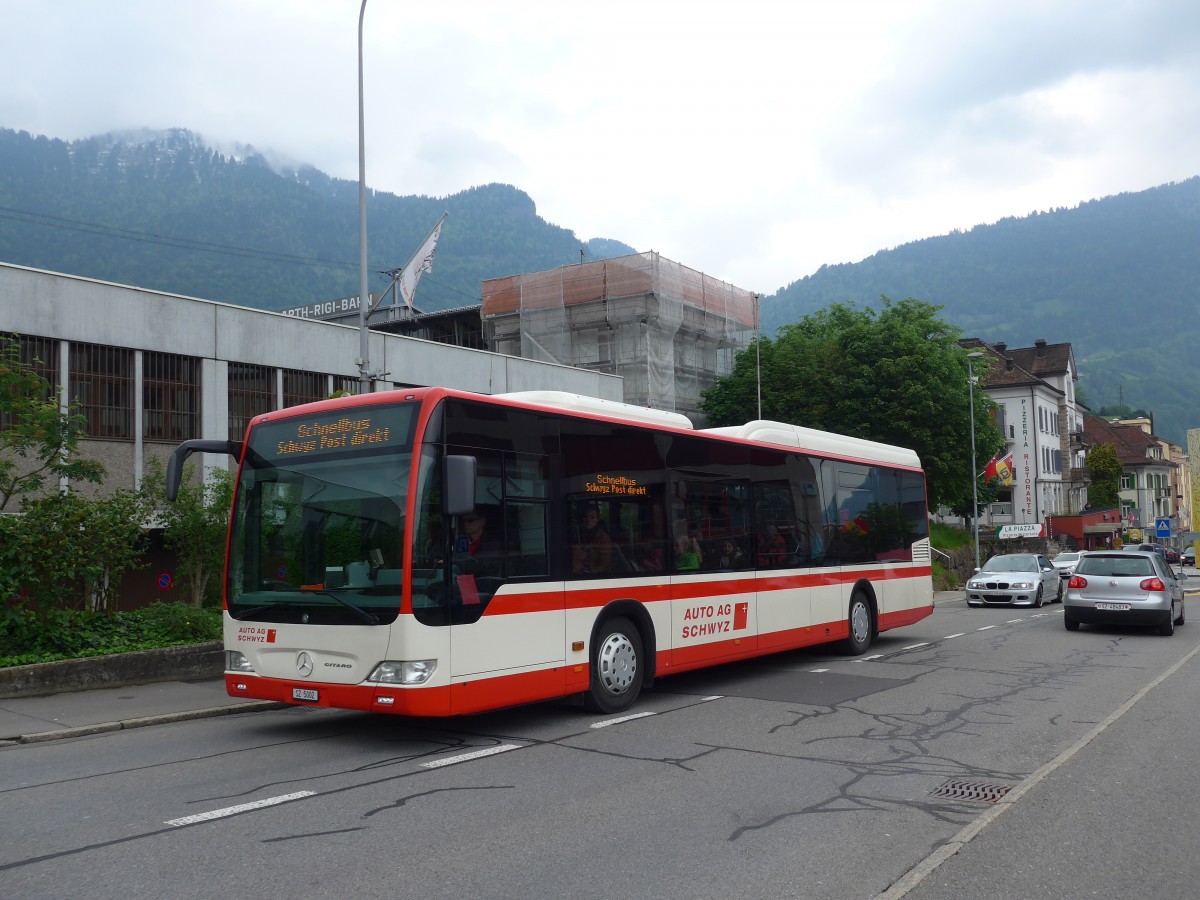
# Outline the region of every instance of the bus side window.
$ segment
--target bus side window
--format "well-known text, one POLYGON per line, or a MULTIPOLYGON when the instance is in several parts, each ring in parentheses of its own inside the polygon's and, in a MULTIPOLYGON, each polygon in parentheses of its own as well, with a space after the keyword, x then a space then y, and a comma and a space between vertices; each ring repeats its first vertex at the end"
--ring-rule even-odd
POLYGON ((509 531, 516 536, 510 559, 510 575, 517 577, 543 576, 548 574, 547 532, 546 519, 548 506, 544 503, 510 502, 507 507, 510 526, 509 531))

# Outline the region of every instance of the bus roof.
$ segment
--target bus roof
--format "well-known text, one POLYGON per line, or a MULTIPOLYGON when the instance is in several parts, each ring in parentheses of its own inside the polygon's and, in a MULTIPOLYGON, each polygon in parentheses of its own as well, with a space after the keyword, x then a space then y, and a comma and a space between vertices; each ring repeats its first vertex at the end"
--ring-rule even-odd
POLYGON ((692 423, 687 417, 679 413, 644 407, 567 392, 546 390, 527 391, 504 393, 493 395, 497 398, 564 409, 645 423, 692 430, 692 423))
POLYGON ((916 452, 906 448, 769 420, 753 420, 743 425, 704 429, 699 432, 778 445, 832 455, 864 459, 894 465, 920 469, 920 461, 916 452))

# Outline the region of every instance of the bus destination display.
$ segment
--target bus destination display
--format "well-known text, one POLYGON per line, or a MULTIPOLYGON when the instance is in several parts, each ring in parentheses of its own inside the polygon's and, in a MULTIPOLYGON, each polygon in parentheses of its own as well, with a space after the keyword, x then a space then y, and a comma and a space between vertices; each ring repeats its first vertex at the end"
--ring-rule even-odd
POLYGON ((376 410, 356 410, 353 415, 330 415, 300 418, 263 424, 256 429, 252 440, 254 448, 264 457, 273 458, 311 457, 354 450, 367 450, 388 447, 405 447, 410 443, 412 406, 395 407, 381 407, 376 410))

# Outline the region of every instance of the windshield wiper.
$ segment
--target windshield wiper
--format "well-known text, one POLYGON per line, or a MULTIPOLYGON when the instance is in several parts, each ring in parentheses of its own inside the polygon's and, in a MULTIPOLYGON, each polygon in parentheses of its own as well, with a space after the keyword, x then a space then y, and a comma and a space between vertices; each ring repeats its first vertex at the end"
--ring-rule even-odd
POLYGON ((260 605, 243 611, 236 615, 231 612, 231 618, 241 621, 263 612, 289 605, 288 603, 281 603, 277 604, 260 605))
POLYGON ((306 595, 313 594, 317 594, 329 597, 338 603, 350 610, 363 621, 368 624, 375 625, 379 623, 379 619, 374 614, 370 613, 332 592, 327 590, 310 590, 301 588, 301 593, 306 595))

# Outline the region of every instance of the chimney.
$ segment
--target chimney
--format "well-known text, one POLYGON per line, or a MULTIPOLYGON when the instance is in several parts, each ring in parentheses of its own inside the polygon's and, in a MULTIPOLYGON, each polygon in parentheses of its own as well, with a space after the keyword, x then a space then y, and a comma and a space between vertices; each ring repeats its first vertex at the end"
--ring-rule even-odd
POLYGON ((1014 362, 1011 356, 1005 356, 1005 363, 1006 371, 1011 372, 1014 368, 1014 362))
POLYGON ((1047 343, 1045 339, 1038 338, 1035 342, 1036 353, 1037 357, 1042 358, 1046 357, 1046 351, 1047 343))
POLYGON ((993 345, 995 350, 998 355, 1004 356, 1006 352, 1007 346, 1006 342, 998 342, 993 345))

